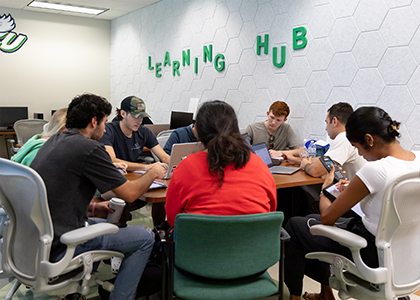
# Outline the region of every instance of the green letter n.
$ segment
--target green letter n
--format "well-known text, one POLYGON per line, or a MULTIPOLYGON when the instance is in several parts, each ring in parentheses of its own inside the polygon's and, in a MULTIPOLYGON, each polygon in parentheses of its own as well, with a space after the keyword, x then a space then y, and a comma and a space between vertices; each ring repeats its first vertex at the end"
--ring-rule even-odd
POLYGON ((207 62, 207 58, 211 63, 212 59, 212 45, 207 46, 203 46, 203 62, 207 62))
POLYGON ((182 65, 184 66, 187 65, 185 64, 190 65, 190 49, 188 49, 187 52, 183 51, 182 52, 182 65))

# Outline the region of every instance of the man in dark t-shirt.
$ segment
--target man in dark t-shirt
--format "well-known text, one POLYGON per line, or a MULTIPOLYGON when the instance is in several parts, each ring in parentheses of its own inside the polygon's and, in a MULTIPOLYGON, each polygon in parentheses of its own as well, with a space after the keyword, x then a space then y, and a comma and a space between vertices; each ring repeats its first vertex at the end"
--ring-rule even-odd
MULTIPOLYGON (((100 220, 87 218, 87 209, 96 189, 102 192, 111 190, 119 197, 128 202, 133 202, 146 192, 155 178, 164 178, 165 168, 163 164, 157 163, 149 169, 147 173, 137 180, 129 181, 116 169, 103 145, 99 142, 104 132, 107 117, 111 111, 111 106, 104 98, 90 94, 84 94, 73 99, 68 108, 66 126, 68 131, 52 136, 41 148, 30 166, 38 172, 43 179, 46 187, 50 212, 53 223, 54 237, 50 257, 50 261, 56 261, 62 258, 67 247, 60 242, 61 235, 69 231, 85 226, 86 220, 92 225, 100 220)), ((146 226, 127 226, 114 235, 106 235, 95 238, 77 246, 75 255, 92 250, 112 250, 121 252, 125 255, 115 282, 115 288, 110 295, 110 299, 134 299, 137 286, 154 244, 154 235, 146 226)))
POLYGON ((164 163, 169 163, 169 155, 167 155, 159 144, 154 134, 146 126, 140 126, 144 117, 148 117, 145 108, 145 104, 143 100, 134 96, 128 96, 121 103, 121 109, 118 110, 117 121, 110 122, 106 124, 106 132, 103 136, 101 141, 105 146, 106 151, 108 152, 113 162, 125 162, 128 166, 127 171, 146 170, 152 165, 137 163, 138 159, 142 154, 144 146, 148 148, 164 163))

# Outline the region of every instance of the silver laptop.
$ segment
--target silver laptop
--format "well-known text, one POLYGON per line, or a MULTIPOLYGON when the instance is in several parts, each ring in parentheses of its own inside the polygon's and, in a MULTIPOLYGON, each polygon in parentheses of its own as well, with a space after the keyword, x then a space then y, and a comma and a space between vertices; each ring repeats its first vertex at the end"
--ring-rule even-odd
POLYGON ((285 174, 289 175, 294 173, 298 171, 300 169, 299 167, 295 167, 277 166, 274 165, 267 147, 265 143, 261 143, 253 146, 254 153, 260 157, 263 161, 265 163, 266 163, 270 170, 272 174, 285 174))
POLYGON ((170 179, 172 176, 175 169, 180 162, 187 156, 191 154, 199 152, 204 150, 204 145, 200 142, 195 142, 191 143, 187 143, 173 144, 172 146, 172 150, 169 163, 169 167, 167 171, 167 173, 164 179, 170 179))
POLYGON ((156 136, 161 132, 167 130, 169 130, 170 126, 170 124, 145 124, 144 126, 150 129, 155 135, 156 136))

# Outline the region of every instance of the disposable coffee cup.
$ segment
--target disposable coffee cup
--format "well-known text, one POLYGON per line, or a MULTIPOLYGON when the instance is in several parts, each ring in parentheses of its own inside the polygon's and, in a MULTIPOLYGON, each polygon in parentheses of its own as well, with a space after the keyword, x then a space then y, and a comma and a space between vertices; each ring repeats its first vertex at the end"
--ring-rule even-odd
POLYGON ((109 202, 109 207, 115 211, 112 213, 108 213, 107 222, 111 223, 116 224, 118 223, 121 217, 124 207, 126 204, 124 200, 117 198, 112 198, 109 202))

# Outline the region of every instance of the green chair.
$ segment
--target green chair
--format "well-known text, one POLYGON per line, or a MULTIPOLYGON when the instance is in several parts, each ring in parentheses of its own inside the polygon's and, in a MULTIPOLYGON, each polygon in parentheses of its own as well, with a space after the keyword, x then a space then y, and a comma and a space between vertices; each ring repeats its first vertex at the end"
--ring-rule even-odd
POLYGON ((176 216, 173 242, 165 242, 165 253, 169 253, 168 268, 164 273, 164 283, 163 294, 166 299, 171 299, 175 296, 184 299, 203 299, 207 300, 238 299, 282 299, 283 281, 283 249, 280 237, 282 232, 283 212, 278 212, 246 215, 225 216, 187 214, 180 214, 176 216), (279 286, 277 286, 266 270, 278 262, 280 262, 279 269, 279 286))

